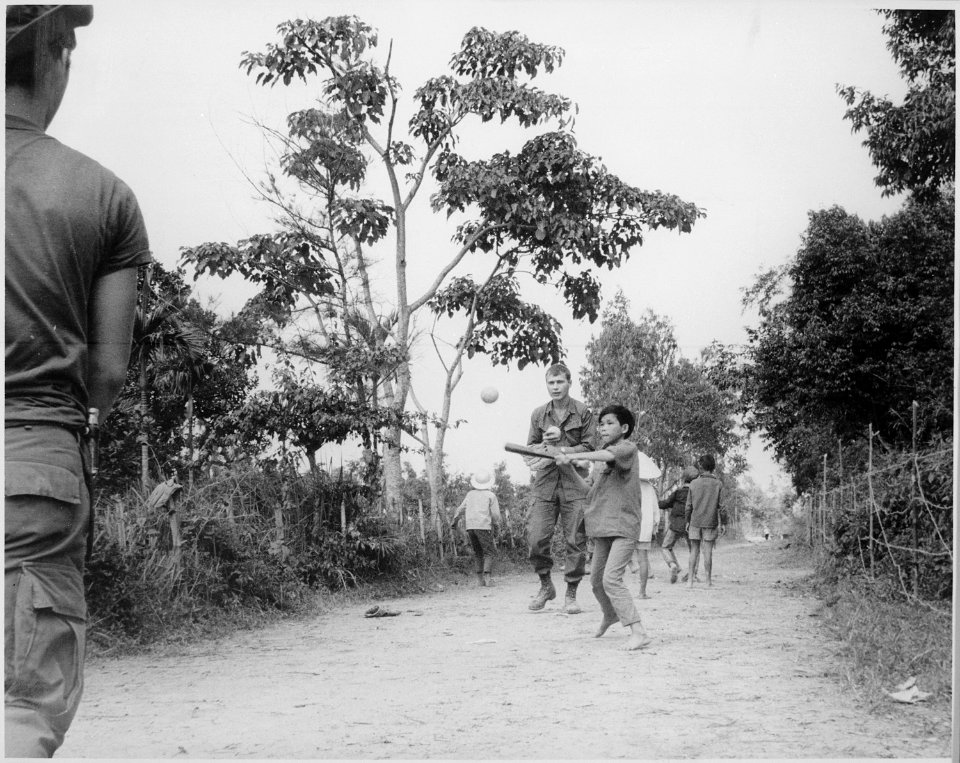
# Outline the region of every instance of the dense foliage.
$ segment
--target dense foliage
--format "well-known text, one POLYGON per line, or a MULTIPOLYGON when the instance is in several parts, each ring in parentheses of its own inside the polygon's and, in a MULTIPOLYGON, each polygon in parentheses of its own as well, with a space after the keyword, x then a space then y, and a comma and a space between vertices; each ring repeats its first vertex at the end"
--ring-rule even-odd
POLYGON ((911 405, 916 399, 921 413, 918 436, 922 442, 951 432, 953 408, 953 324, 954 262, 953 194, 929 205, 911 201, 900 212, 877 223, 866 223, 837 207, 813 213, 799 253, 786 269, 762 279, 752 294, 760 311, 760 326, 750 330, 743 401, 749 410, 749 426, 763 430, 799 490, 814 484, 823 453, 835 453, 837 440, 864 439, 870 426, 891 444, 911 443, 911 405), (780 302, 775 298, 780 287, 790 290, 780 302))
POLYGON ((713 453, 720 461, 726 457, 725 472, 734 473, 743 469, 742 442, 736 427, 737 402, 735 395, 712 382, 703 364, 680 357, 672 326, 667 319, 648 312, 636 322, 628 314, 629 303, 621 290, 603 313, 600 333, 589 341, 586 347, 587 364, 581 371, 581 382, 586 399, 595 411, 610 403, 622 404, 638 416, 637 439, 646 452, 665 467, 679 467, 692 464, 700 453, 713 453))
POLYGON ((954 397, 953 361, 955 222, 954 162, 955 152, 955 23, 953 10, 885 10, 887 44, 909 87, 902 107, 848 87, 840 91, 851 107, 845 115, 856 130, 866 129, 871 158, 880 171, 877 181, 886 195, 910 191, 901 211, 877 222, 865 222, 838 207, 809 213, 809 223, 796 257, 786 267, 760 275, 744 299, 759 308, 760 324, 749 332, 749 344, 742 369, 722 356, 716 372, 728 379, 741 375, 742 399, 751 428, 764 431, 799 492, 813 487, 824 454, 839 452, 849 467, 865 464, 864 449, 853 444, 865 441, 870 426, 892 448, 936 442, 952 434, 954 397), (920 418, 913 429, 914 410, 920 418))
POLYGON ((109 417, 102 422, 99 489, 105 493, 122 492, 137 482, 140 475, 140 445, 147 445, 151 479, 175 476, 184 481, 190 468, 198 470, 219 459, 220 443, 214 435, 215 429, 222 434, 224 419, 239 408, 256 382, 255 358, 247 346, 248 330, 234 320, 225 321, 196 302, 179 269, 168 271, 156 262, 152 267, 152 281, 146 286, 141 272, 140 288, 147 296, 138 303, 131 356, 126 382, 109 417))
POLYGON ((921 199, 936 198, 944 184, 952 182, 955 176, 956 86, 955 57, 956 39, 954 10, 880 10, 887 20, 883 30, 889 39, 887 45, 909 86, 902 105, 895 105, 888 99, 850 86, 837 88, 849 107, 844 118, 850 121, 855 132, 864 131, 868 134, 864 144, 869 150, 871 158, 880 171, 875 181, 887 196, 908 190, 921 199))

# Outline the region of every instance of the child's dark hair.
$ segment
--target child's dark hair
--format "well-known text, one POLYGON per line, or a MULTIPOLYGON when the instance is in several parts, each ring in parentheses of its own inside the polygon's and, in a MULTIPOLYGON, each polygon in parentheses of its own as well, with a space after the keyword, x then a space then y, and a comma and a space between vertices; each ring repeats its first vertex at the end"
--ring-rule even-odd
POLYGON ((704 471, 711 472, 715 471, 716 463, 714 456, 710 454, 703 454, 697 460, 697 464, 700 469, 704 471))
POLYGON ((598 421, 606 415, 611 414, 615 416, 621 425, 626 424, 629 430, 624 434, 625 438, 629 438, 634 431, 636 424, 636 420, 633 414, 624 406, 617 404, 610 404, 603 408, 598 415, 598 421))

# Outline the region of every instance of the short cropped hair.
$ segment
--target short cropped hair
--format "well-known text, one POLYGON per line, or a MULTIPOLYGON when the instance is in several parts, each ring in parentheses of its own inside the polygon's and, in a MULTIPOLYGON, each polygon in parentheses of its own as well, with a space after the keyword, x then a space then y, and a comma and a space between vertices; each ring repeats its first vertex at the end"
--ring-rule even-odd
POLYGON ((545 377, 563 375, 568 381, 572 381, 572 375, 570 370, 564 363, 554 363, 546 370, 545 377))
POLYGON ((701 470, 709 472, 715 471, 716 463, 714 456, 710 454, 703 454, 697 460, 697 465, 701 470))
POLYGON ((598 421, 608 414, 615 416, 621 425, 627 425, 628 429, 625 435, 628 439, 636 427, 636 420, 633 414, 624 406, 617 404, 610 404, 603 408, 598 415, 598 421))
POLYGON ((5 87, 20 87, 30 91, 34 90, 48 66, 60 56, 62 51, 75 49, 77 42, 75 27, 66 14, 54 13, 36 23, 36 28, 23 32, 32 36, 33 40, 29 49, 6 60, 5 87))

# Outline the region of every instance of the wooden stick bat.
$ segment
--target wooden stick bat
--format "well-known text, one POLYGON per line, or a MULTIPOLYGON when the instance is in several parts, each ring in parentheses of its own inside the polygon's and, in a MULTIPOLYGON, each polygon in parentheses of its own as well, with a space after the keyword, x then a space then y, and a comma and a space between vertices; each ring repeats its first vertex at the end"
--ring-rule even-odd
POLYGON ((505 451, 525 456, 530 456, 538 458, 554 458, 553 454, 539 450, 523 445, 508 442, 503 445, 505 451))

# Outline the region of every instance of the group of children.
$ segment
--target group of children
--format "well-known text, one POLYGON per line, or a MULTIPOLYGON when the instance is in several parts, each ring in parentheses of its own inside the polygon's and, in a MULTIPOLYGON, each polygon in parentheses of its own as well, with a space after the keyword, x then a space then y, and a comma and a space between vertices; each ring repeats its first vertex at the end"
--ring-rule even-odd
MULTIPOLYGON (((551 454, 559 466, 583 461, 601 464, 588 483, 574 470, 570 469, 589 491, 584 517, 585 534, 593 543, 591 586, 603 613, 596 637, 602 636, 617 621, 629 629, 628 650, 643 649, 652 641, 645 630, 633 598, 623 578, 636 553, 640 554, 642 588, 646 582, 647 559, 660 509, 670 507, 667 530, 663 545, 673 584, 679 576, 679 567, 672 549, 677 539, 686 534, 690 548, 689 569, 684 579, 693 588, 702 545, 706 585, 712 585, 712 547, 717 538, 725 532, 726 516, 721 504, 721 481, 714 475, 715 461, 711 454, 699 457, 696 469, 686 468, 683 473, 684 485, 665 500, 658 501, 652 481, 660 476, 660 468, 629 440, 637 421, 625 406, 614 404, 601 409, 598 419, 598 451, 551 454), (678 498, 683 500, 682 521, 678 509, 678 498)), ((490 573, 493 559, 493 529, 500 521, 499 505, 493 491, 493 476, 488 472, 477 472, 471 481, 472 487, 456 511, 452 523, 464 517, 467 534, 477 560, 477 574, 481 586, 491 585, 490 573)))

